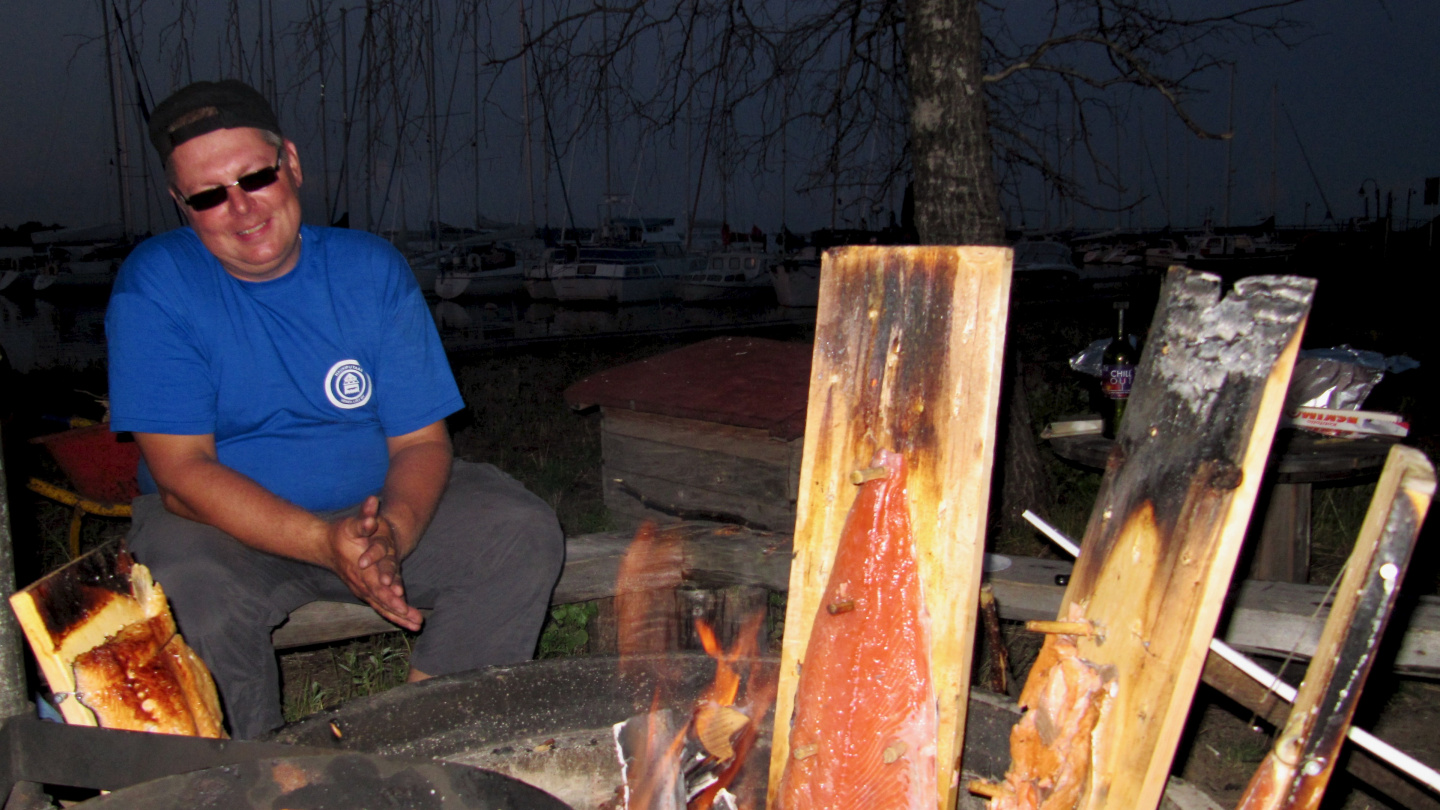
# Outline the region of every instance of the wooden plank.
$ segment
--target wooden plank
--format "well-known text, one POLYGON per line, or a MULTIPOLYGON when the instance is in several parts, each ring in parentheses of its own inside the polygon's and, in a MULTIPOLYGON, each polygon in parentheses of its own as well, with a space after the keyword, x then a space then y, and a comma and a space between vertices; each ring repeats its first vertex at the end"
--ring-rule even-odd
POLYGON ((162 586, 152 580, 148 568, 135 562, 121 542, 115 540, 96 549, 11 595, 10 602, 63 717, 69 724, 225 738, 219 698, 208 670, 177 632, 162 586))
POLYGON ((791 456, 803 443, 799 440, 784 441, 774 438, 764 430, 613 408, 602 408, 602 432, 727 454, 787 467, 791 456))
POLYGON ((1433 466, 1419 450, 1397 446, 1392 448, 1336 593, 1336 599, 1316 653, 1310 665, 1282 733, 1256 771, 1237 807, 1243 810, 1272 810, 1319 807, 1380 642, 1436 484, 1433 466))
MULTIPOLYGON (((1229 598, 1230 612, 1221 639, 1247 653, 1304 660, 1312 657, 1330 607, 1326 587, 1284 583, 1245 581, 1236 586, 1229 598)), ((720 524, 694 522, 677 525, 685 532, 683 580, 700 588, 755 584, 776 592, 785 592, 789 587, 791 542, 789 534, 754 531, 720 524)), ((1072 564, 1067 561, 1011 556, 1009 568, 985 575, 994 588, 1001 618, 1009 621, 1050 620, 1057 615, 1066 589, 1053 581, 1056 575, 1070 576, 1072 564)), ((631 531, 586 534, 568 539, 565 567, 551 602, 558 605, 612 598, 620 560, 634 535, 631 531)), ((277 648, 297 647, 392 631, 396 628, 362 604, 315 602, 299 608, 271 637, 277 648)), ((1440 676, 1440 597, 1420 596, 1410 610, 1393 666, 1396 672, 1440 676)))
POLYGON ((1011 253, 1007 248, 947 247, 848 247, 825 252, 810 384, 794 548, 772 747, 770 789, 772 800, 790 755, 788 735, 799 672, 845 520, 858 488, 849 481, 852 471, 869 466, 878 449, 900 452, 908 467, 908 497, 925 604, 930 618, 931 677, 939 702, 937 808, 954 806, 970 672, 1009 291, 1011 253))
POLYGON ((1307 581, 1310 558, 1312 483, 1275 483, 1272 488, 1268 499, 1252 566, 1251 579, 1302 583, 1307 581))
POLYGON ((98 726, 94 712, 73 698, 76 685, 73 663, 77 656, 99 645, 126 626, 147 621, 146 607, 136 596, 131 577, 133 561, 118 543, 112 541, 90 552, 12 595, 10 603, 29 642, 40 670, 54 694, 67 696, 57 706, 68 724, 98 726))
POLYGON ((667 523, 679 521, 703 521, 739 524, 756 530, 782 530, 788 533, 793 527, 795 519, 794 502, 782 497, 756 497, 714 490, 706 487, 632 472, 615 471, 606 466, 604 470, 603 490, 606 506, 619 523, 634 528, 646 520, 667 523))
MULTIPOLYGON (((677 536, 681 545, 681 580, 697 588, 723 588, 740 585, 754 585, 781 592, 788 588, 790 565, 790 537, 723 524, 691 522, 665 527, 677 536)), ((565 567, 552 598, 552 604, 568 604, 614 597, 620 562, 634 537, 634 531, 618 531, 586 535, 568 540, 565 567)), ((334 602, 312 602, 292 612, 288 621, 272 633, 272 644, 283 649, 397 630, 366 605, 334 602)))
MULTIPOLYGON (((1017 764, 1016 788, 1044 782, 1047 768, 1077 785, 1079 808, 1153 808, 1158 804, 1217 622, 1263 472, 1315 286, 1312 279, 1267 276, 1243 279, 1222 299, 1220 278, 1174 266, 1168 273, 1132 393, 1058 618, 1087 620, 1098 630, 1093 636, 1048 636, 1040 657, 1050 665, 1032 667, 1024 694, 1030 695, 1071 660, 1101 678, 1095 729, 1085 740, 1091 751, 1058 752, 1059 763, 1017 764), (1068 770, 1080 758, 1078 775, 1068 770)), ((1031 713, 1051 711, 1032 702, 1031 713)))

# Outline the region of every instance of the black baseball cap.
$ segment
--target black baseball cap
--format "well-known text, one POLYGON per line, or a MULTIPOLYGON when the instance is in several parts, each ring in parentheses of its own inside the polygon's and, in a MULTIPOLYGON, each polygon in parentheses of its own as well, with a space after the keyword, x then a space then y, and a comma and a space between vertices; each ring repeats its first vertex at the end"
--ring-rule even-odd
POLYGON ((278 120, 270 104, 258 91, 241 81, 229 79, 216 82, 195 82, 180 89, 159 103, 152 113, 149 124, 150 137, 163 163, 167 161, 175 147, 186 141, 219 129, 251 127, 282 135, 278 120))

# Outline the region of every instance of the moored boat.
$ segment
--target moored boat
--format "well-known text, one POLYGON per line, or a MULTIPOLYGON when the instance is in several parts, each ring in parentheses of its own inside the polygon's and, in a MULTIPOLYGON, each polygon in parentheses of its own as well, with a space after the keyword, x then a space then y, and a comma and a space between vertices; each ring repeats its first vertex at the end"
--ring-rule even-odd
POLYGON ((552 267, 551 280, 558 300, 569 302, 585 301, 623 303, 650 301, 672 297, 677 276, 672 262, 663 268, 653 247, 592 247, 581 249, 573 262, 565 262, 552 267))
POLYGON ((821 262, 814 249, 807 247, 797 255, 772 264, 770 270, 777 301, 781 306, 792 307, 816 307, 818 303, 819 285, 821 262))
POLYGON ((553 268, 565 262, 566 248, 547 248, 541 255, 537 261, 523 263, 523 287, 531 299, 540 300, 556 299, 556 294, 552 277, 553 268))
POLYGON ((1172 258, 1175 262, 1197 269, 1235 264, 1260 262, 1267 263, 1280 263, 1288 260, 1295 250, 1295 245, 1275 242, 1268 235, 1228 234, 1207 234, 1188 237, 1186 249, 1173 251, 1172 258))
POLYGON ((517 259, 515 251, 496 244, 489 244, 469 248, 449 257, 437 274, 433 288, 440 298, 449 300, 462 296, 496 297, 516 294, 524 289, 524 263, 517 259))
POLYGON ((82 260, 50 263, 36 272, 31 282, 31 287, 35 292, 54 291, 78 291, 88 289, 97 290, 109 287, 113 282, 118 272, 119 260, 82 260))
POLYGON ((704 267, 681 276, 676 283, 676 294, 682 300, 688 302, 735 300, 751 298, 773 288, 770 272, 772 261, 768 255, 760 251, 741 251, 716 252, 709 257, 704 267))

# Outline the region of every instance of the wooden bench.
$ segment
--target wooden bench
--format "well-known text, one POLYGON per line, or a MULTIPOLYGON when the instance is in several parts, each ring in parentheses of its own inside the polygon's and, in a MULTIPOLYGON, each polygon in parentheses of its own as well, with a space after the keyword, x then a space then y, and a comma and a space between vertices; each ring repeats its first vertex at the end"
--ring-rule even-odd
MULTIPOLYGON (((1230 592, 1228 618, 1222 620, 1222 638, 1237 649, 1278 658, 1292 653, 1303 660, 1312 655, 1329 611, 1323 586, 1246 580, 1230 592)), ((687 522, 668 527, 682 538, 684 562, 680 574, 684 585, 702 590, 749 586, 782 593, 788 589, 791 543, 789 534, 763 532, 725 524, 687 522)), ((551 601, 560 605, 613 597, 620 561, 634 536, 629 530, 576 536, 567 540, 567 561, 551 601)), ((1002 619, 1018 621, 1055 618, 1065 589, 1055 584, 1055 576, 1070 573, 1070 562, 1010 556, 1010 567, 985 575, 993 586, 1002 619)), ((274 646, 282 649, 343 640, 397 629, 366 606, 316 601, 295 611, 273 634, 274 646)), ((1395 671, 1430 676, 1440 675, 1440 598, 1426 596, 1400 608, 1392 626, 1404 624, 1404 634, 1394 662, 1395 671)))

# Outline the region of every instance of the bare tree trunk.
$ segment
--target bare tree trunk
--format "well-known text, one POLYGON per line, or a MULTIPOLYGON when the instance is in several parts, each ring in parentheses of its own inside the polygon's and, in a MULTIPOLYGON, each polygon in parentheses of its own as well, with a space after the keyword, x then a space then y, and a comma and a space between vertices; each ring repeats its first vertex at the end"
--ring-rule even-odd
POLYGON ((910 113, 911 161, 914 177, 915 222, 922 244, 1001 244, 1004 237, 995 182, 985 96, 981 82, 981 22, 976 0, 907 0, 906 43, 911 109, 910 113))
POLYGON ((1003 455, 1003 466, 1001 474, 1001 524, 1005 533, 1021 532, 1026 524, 1022 516, 1025 509, 1032 509, 1041 514, 1047 514, 1054 504, 1048 471, 1037 447, 1028 398, 1024 369, 1019 352, 1012 348, 1009 353, 1002 405, 1005 416, 1005 435, 1000 451, 1003 455))

